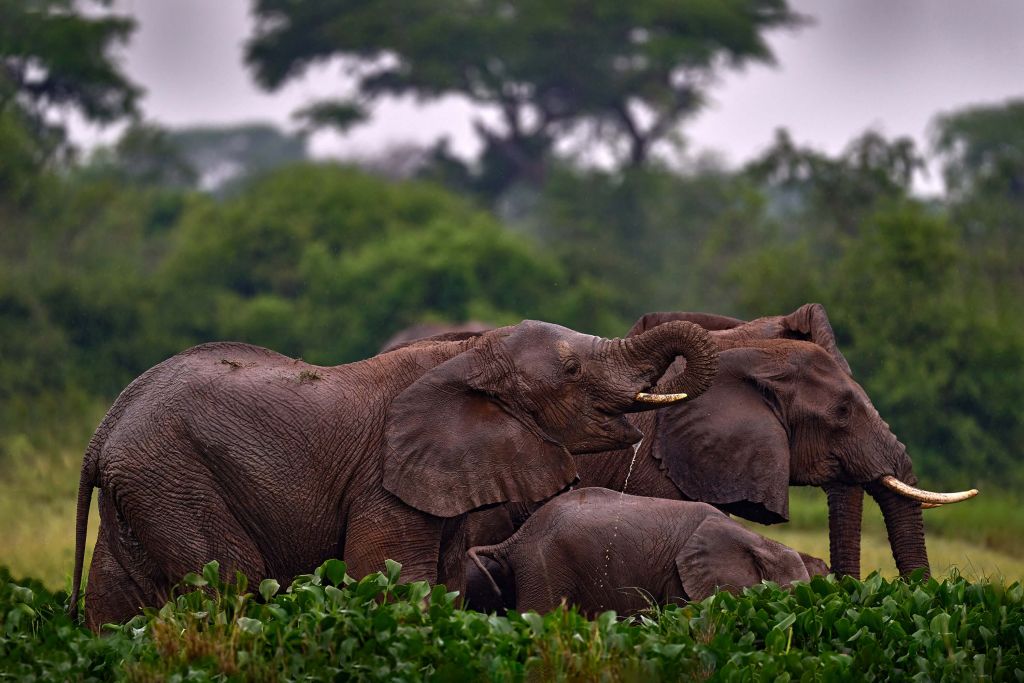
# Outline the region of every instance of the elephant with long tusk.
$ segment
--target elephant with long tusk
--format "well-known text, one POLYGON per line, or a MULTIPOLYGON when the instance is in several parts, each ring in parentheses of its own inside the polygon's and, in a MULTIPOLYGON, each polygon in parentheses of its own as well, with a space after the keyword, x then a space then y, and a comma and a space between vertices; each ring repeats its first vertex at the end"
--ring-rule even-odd
MULTIPOLYGON (((831 568, 841 574, 859 577, 863 491, 867 491, 882 509, 893 556, 902 575, 928 566, 921 509, 964 501, 978 494, 976 490, 940 494, 918 488, 908 452, 879 415, 838 348, 827 314, 820 304, 806 304, 790 314, 749 321, 702 313, 654 313, 643 316, 630 333, 638 335, 671 321, 687 320, 709 329, 720 351, 720 367, 714 386, 699 399, 667 408, 656 416, 636 416, 633 423, 650 438, 645 440, 629 480, 628 493, 708 502, 738 516, 768 524, 788 521, 788 486, 797 485, 820 486, 828 495, 831 568)), ((582 485, 621 488, 628 470, 620 454, 578 459, 582 485)), ((667 382, 686 365, 678 360, 660 381, 667 382)))

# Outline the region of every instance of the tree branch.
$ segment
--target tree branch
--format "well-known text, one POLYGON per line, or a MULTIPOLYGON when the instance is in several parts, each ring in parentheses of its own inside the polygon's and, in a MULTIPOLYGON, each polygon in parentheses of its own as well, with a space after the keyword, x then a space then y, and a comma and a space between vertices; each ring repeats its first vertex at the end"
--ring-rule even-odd
POLYGON ((629 110, 627 101, 622 100, 615 102, 614 109, 615 113, 630 140, 630 166, 635 167, 643 165, 646 160, 649 138, 640 129, 629 110))

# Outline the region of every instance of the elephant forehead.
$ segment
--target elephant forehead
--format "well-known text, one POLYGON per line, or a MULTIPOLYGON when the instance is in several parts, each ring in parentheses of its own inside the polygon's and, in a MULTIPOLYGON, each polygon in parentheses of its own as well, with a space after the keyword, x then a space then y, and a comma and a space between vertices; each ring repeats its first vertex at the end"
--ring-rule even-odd
POLYGON ((554 323, 532 320, 524 320, 519 326, 519 333, 514 337, 525 337, 537 339, 547 339, 554 343, 559 340, 563 341, 574 346, 581 345, 591 345, 602 341, 602 337, 586 334, 554 323))
POLYGON ((574 355, 588 358, 593 357, 602 339, 589 335, 584 335, 555 326, 549 329, 540 328, 511 336, 505 340, 503 347, 505 352, 515 363, 516 367, 523 371, 550 371, 552 366, 574 355))

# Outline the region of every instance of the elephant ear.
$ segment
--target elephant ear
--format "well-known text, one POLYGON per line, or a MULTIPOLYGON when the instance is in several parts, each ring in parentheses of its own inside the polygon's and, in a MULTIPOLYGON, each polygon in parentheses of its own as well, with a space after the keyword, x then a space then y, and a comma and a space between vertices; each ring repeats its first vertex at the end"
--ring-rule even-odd
POLYGON ((730 329, 744 324, 745 321, 739 319, 721 315, 697 312, 652 312, 641 316, 626 335, 630 337, 638 335, 665 323, 678 320, 692 322, 710 331, 730 329))
POLYGON ((823 305, 816 303, 810 303, 802 306, 792 313, 781 318, 782 325, 786 332, 785 337, 812 342, 822 347, 847 374, 852 376, 852 371, 847 361, 838 348, 834 332, 823 305))
POLYGON ((555 495, 576 480, 576 465, 566 449, 543 434, 530 418, 505 400, 510 378, 501 376, 502 366, 476 346, 431 369, 395 398, 388 410, 386 430, 387 448, 383 469, 383 486, 412 507, 437 516, 453 517, 483 506, 508 501, 539 501, 555 495))
POLYGON ((652 452, 669 478, 687 498, 712 504, 729 512, 760 523, 770 524, 788 521, 789 466, 790 462, 789 439, 772 399, 772 385, 779 370, 779 360, 768 350, 745 347, 721 352, 716 383, 703 395, 691 402, 658 410, 652 452))
POLYGON ((769 579, 783 586, 796 580, 809 580, 808 573, 799 554, 790 548, 746 529, 721 514, 710 514, 695 530, 675 558, 676 566, 683 589, 691 601, 703 600, 722 588, 735 592, 769 579))

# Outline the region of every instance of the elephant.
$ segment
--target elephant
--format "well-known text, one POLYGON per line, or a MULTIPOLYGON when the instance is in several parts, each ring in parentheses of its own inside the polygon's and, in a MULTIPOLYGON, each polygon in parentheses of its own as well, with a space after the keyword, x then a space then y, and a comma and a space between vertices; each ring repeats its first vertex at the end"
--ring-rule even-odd
POLYGON ((214 342, 193 347, 146 371, 120 394, 98 427, 84 454, 77 504, 76 544, 71 611, 76 617, 92 488, 99 487, 100 528, 87 583, 85 621, 91 629, 128 619, 142 607, 162 604, 182 576, 215 558, 229 577, 239 570, 255 581, 270 577, 285 582, 331 558, 343 558, 354 577, 382 569, 385 558, 400 562, 405 580, 441 581, 460 591, 466 547, 461 527, 469 510, 508 501, 541 501, 565 489, 578 477, 572 455, 627 447, 642 437, 625 415, 664 406, 705 391, 715 372, 717 353, 706 331, 691 322, 672 323, 630 339, 602 339, 545 322, 526 321, 457 341, 412 345, 359 362, 329 367, 312 365, 257 346, 233 342, 214 342), (692 366, 661 394, 649 390, 680 353, 692 366))
MULTIPOLYGON (((621 491, 628 480, 629 493, 710 503, 729 513, 766 525, 788 521, 788 486, 797 485, 819 486, 826 492, 829 511, 830 563, 836 574, 860 577, 860 545, 863 492, 867 491, 881 508, 896 566, 903 576, 917 569, 929 570, 921 508, 963 500, 977 494, 976 490, 945 494, 913 488, 917 482, 907 450, 881 418, 840 352, 824 306, 807 303, 792 313, 749 321, 703 313, 653 313, 643 316, 628 334, 644 334, 668 322, 687 320, 708 328, 720 351, 720 368, 713 387, 697 400, 650 416, 636 415, 633 423, 647 435, 632 470, 624 453, 601 454, 580 463, 581 486, 603 486, 621 491)), ((667 382, 686 365, 678 360, 661 380, 667 382)))
POLYGON ((702 600, 721 588, 735 592, 766 580, 785 586, 795 581, 806 581, 825 566, 821 560, 806 555, 748 530, 715 507, 705 503, 635 496, 592 486, 565 493, 544 504, 514 535, 498 544, 471 547, 466 554, 476 571, 467 582, 467 601, 470 607, 485 612, 508 610, 546 612, 565 601, 591 617, 609 609, 625 615, 635 614, 655 603, 662 605, 702 600))
MULTIPOLYGON (((978 493, 974 490, 944 495, 913 488, 917 481, 908 452, 876 410, 839 349, 824 306, 811 302, 789 314, 765 317, 750 321, 707 313, 675 312, 645 314, 634 325, 627 336, 642 334, 669 322, 685 320, 708 328, 720 352, 720 370, 712 388, 701 397, 657 412, 631 416, 632 423, 646 435, 637 451, 616 451, 577 458, 581 486, 599 486, 645 496, 706 502, 743 518, 765 524, 788 522, 788 486, 817 485, 826 491, 829 511, 830 563, 834 572, 859 578, 862 504, 865 489, 883 511, 893 557, 901 574, 929 569, 921 507, 963 500, 978 493)), ((493 544, 511 535, 535 508, 524 502, 473 513, 467 524, 471 545, 493 544)), ((679 359, 660 381, 670 383, 686 364, 679 359)))

